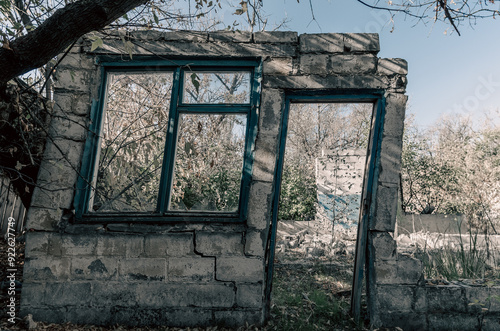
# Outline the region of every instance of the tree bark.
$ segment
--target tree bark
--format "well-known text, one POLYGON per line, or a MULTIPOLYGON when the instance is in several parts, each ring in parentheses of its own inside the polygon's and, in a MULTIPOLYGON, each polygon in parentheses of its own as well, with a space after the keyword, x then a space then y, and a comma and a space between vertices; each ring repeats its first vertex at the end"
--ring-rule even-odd
POLYGON ((101 29, 134 8, 149 1, 147 0, 82 0, 77 2, 69 4, 58 10, 50 17, 34 30, 25 35, 18 38, 0 49, 0 86, 4 84, 11 79, 36 68, 41 67, 83 35, 89 32, 101 29))

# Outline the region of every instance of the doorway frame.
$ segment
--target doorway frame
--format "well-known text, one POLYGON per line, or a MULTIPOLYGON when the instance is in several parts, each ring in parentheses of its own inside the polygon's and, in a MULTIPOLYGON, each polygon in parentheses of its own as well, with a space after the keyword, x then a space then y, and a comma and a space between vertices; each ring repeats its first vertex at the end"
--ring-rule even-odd
MULTIPOLYGON (((273 182, 272 205, 271 204, 272 216, 266 251, 266 269, 264 295, 266 320, 270 318, 271 299, 278 218, 278 211, 284 162, 290 105, 294 103, 371 103, 373 106, 369 139, 366 156, 365 171, 363 178, 361 202, 357 233, 354 268, 353 273, 353 283, 351 293, 351 314, 356 320, 360 320, 362 285, 364 271, 369 277, 372 273, 367 270, 370 266, 367 260, 369 222, 373 213, 372 203, 376 196, 376 187, 378 176, 377 166, 380 162, 380 154, 386 102, 385 96, 386 90, 366 90, 360 89, 355 91, 350 90, 321 91, 301 90, 285 91, 285 97, 282 105, 276 166, 273 182)), ((366 281, 367 287, 370 282, 366 281)))

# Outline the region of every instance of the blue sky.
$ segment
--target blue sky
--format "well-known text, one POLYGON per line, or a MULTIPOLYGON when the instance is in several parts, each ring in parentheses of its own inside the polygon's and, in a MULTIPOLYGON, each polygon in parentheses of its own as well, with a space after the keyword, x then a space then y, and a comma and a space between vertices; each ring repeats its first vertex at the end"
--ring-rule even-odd
MULTIPOLYGON (((394 20, 394 29, 392 33, 393 24, 389 22, 389 16, 383 12, 365 7, 354 0, 312 0, 315 17, 317 22, 313 22, 308 0, 268 0, 264 0, 264 11, 269 17, 269 22, 278 22, 286 17, 289 21, 286 27, 279 30, 289 30, 304 33, 357 32, 376 32, 380 34, 381 51, 378 56, 386 58, 402 58, 408 60, 409 66, 407 93, 409 97, 409 112, 414 113, 418 125, 425 126, 431 125, 443 114, 470 114, 477 119, 483 110, 500 109, 500 18, 479 20, 475 26, 463 25, 460 29, 462 36, 458 36, 448 25, 440 22, 418 23, 413 19, 397 13, 394 20)), ((227 8, 224 14, 227 20, 233 9, 227 8)))

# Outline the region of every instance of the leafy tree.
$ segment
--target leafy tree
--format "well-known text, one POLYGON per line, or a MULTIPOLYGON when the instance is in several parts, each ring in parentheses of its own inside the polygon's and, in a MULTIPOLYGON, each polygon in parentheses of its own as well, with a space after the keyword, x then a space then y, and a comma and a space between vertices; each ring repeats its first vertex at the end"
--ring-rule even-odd
POLYGON ((339 168, 331 174, 334 178, 328 178, 324 181, 332 181, 329 185, 331 203, 327 203, 335 210, 332 222, 346 219, 352 202, 347 196, 356 179, 339 181, 337 177, 341 173, 347 178, 345 171, 346 165, 345 154, 347 150, 361 150, 366 151, 371 120, 372 110, 372 104, 367 104, 325 103, 321 104, 294 104, 290 107, 284 168, 283 173, 279 215, 280 219, 291 220, 308 220, 316 217, 318 204, 317 167, 339 168), (340 200, 339 195, 344 198, 340 200))
POLYGON ((403 210, 407 212, 420 213, 442 213, 446 214, 459 213, 466 215, 468 220, 473 227, 488 232, 492 230, 496 233, 500 212, 500 148, 499 144, 500 126, 493 121, 488 121, 477 127, 466 117, 442 118, 434 127, 424 130, 418 130, 410 124, 406 129, 403 147, 402 168, 403 210))

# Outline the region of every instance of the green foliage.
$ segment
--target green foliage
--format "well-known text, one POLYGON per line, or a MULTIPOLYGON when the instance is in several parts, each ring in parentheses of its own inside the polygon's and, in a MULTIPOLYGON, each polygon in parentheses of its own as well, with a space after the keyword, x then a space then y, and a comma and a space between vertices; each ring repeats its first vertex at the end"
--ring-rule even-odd
MULTIPOLYGON (((365 329, 360 325, 356 325, 349 316, 349 301, 338 293, 349 287, 352 281, 352 275, 337 266, 334 271, 330 268, 325 268, 321 265, 307 266, 293 264, 288 266, 277 265, 274 274, 272 295, 271 318, 267 330, 281 330, 285 331, 306 330, 352 330, 365 329)), ((351 263, 345 265, 351 267, 351 263)))
POLYGON ((465 244, 462 236, 459 236, 458 249, 448 241, 446 245, 440 249, 430 250, 424 249, 422 256, 422 260, 424 265, 424 273, 427 278, 443 278, 447 280, 472 279, 484 278, 485 274, 488 269, 487 262, 487 253, 486 249, 478 247, 478 233, 471 230, 468 236, 469 242, 465 244))
POLYGON ((284 165, 281 187, 281 192, 278 218, 281 220, 309 220, 314 218, 316 214, 317 202, 317 186, 315 180, 314 172, 307 168, 306 166, 300 165, 292 161, 284 165))
POLYGON ((466 118, 459 117, 451 119, 442 119, 439 124, 426 130, 419 130, 410 122, 406 124, 403 146, 402 161, 403 211, 413 213, 427 213, 431 212, 449 214, 459 213, 465 215, 472 226, 487 231, 499 217, 500 185, 500 149, 499 145, 500 129, 492 120, 478 128, 466 118))

